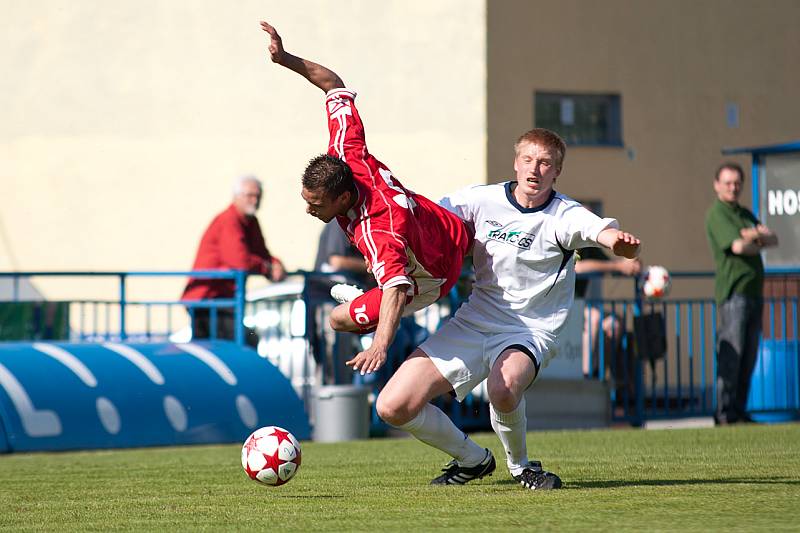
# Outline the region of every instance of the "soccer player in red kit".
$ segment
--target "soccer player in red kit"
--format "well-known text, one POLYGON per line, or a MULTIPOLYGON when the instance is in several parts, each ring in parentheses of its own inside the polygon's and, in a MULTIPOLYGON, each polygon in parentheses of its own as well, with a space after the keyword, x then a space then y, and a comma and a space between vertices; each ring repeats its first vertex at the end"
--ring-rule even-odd
POLYGON ((471 233, 459 218, 430 200, 405 188, 384 164, 377 160, 367 149, 363 124, 354 103, 355 92, 347 89, 339 76, 328 68, 286 52, 277 31, 268 22, 261 22, 262 29, 270 35, 269 51, 272 61, 298 73, 326 92, 326 106, 330 136, 329 152, 311 159, 303 175, 301 194, 307 204, 307 212, 327 223, 335 217, 350 239, 364 256, 379 286, 337 307, 331 314, 331 326, 338 331, 375 332, 372 345, 346 363, 363 374, 378 370, 386 360, 388 347, 394 337, 401 317, 430 305, 448 292, 459 278, 463 257, 472 245, 471 233))

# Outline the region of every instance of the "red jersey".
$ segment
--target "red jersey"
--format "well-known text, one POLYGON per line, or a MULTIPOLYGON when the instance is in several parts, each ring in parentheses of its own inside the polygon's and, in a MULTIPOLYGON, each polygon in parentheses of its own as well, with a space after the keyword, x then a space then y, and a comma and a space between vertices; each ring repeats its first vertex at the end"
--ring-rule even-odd
MULTIPOLYGON (((202 236, 193 266, 193 270, 238 269, 266 275, 269 271, 267 264, 272 258, 266 246, 257 217, 240 215, 232 203, 227 209, 215 217, 202 236)), ((231 279, 202 279, 190 278, 182 296, 182 300, 192 300, 222 298, 232 298, 235 293, 235 281, 231 279)))
POLYGON ((464 254, 469 248, 472 238, 463 222, 455 215, 425 197, 405 188, 385 165, 368 152, 363 124, 354 103, 355 93, 346 89, 336 89, 328 92, 326 100, 330 137, 328 154, 342 158, 352 169, 359 195, 357 202, 346 215, 337 217, 338 222, 358 249, 371 264, 372 271, 380 289, 409 284, 408 295, 435 294, 433 301, 439 297, 440 289, 455 282, 459 275, 464 254))

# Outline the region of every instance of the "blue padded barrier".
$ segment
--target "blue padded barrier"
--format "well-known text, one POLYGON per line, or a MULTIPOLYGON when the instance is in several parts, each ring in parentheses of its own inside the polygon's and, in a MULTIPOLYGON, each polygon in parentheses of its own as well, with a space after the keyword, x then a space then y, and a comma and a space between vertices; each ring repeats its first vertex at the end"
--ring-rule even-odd
POLYGON ((774 422, 784 422, 800 419, 800 392, 797 385, 800 380, 799 364, 800 354, 800 342, 796 339, 762 339, 752 379, 747 408, 756 421, 767 423, 774 422))
POLYGON ((0 343, 0 452, 105 448, 232 442, 242 441, 256 428, 268 425, 282 426, 301 440, 310 439, 310 425, 302 403, 289 382, 277 368, 251 350, 226 340, 183 344, 0 343))

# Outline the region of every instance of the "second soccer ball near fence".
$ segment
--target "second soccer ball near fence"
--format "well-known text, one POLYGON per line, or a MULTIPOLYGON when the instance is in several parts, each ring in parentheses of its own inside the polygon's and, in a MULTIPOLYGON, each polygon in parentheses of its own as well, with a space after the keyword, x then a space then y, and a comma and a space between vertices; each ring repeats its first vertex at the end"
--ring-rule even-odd
POLYGON ((644 294, 647 298, 656 299, 665 297, 669 292, 671 285, 670 275, 667 269, 662 266, 655 265, 649 267, 644 274, 642 288, 644 294))

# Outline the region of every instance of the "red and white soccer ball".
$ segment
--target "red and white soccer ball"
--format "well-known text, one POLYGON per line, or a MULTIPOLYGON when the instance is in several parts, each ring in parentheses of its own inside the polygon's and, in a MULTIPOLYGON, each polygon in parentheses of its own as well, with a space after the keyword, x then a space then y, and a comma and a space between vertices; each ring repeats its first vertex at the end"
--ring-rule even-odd
POLYGON ((259 429, 252 433, 243 444, 241 459, 244 470, 251 479, 266 485, 277 486, 287 483, 295 475, 301 464, 301 448, 296 438, 289 432, 277 426, 267 426, 259 429))
POLYGON ((667 269, 662 266, 655 265, 649 267, 646 271, 643 280, 642 288, 643 292, 647 298, 654 299, 662 298, 669 293, 671 286, 670 274, 667 269))

